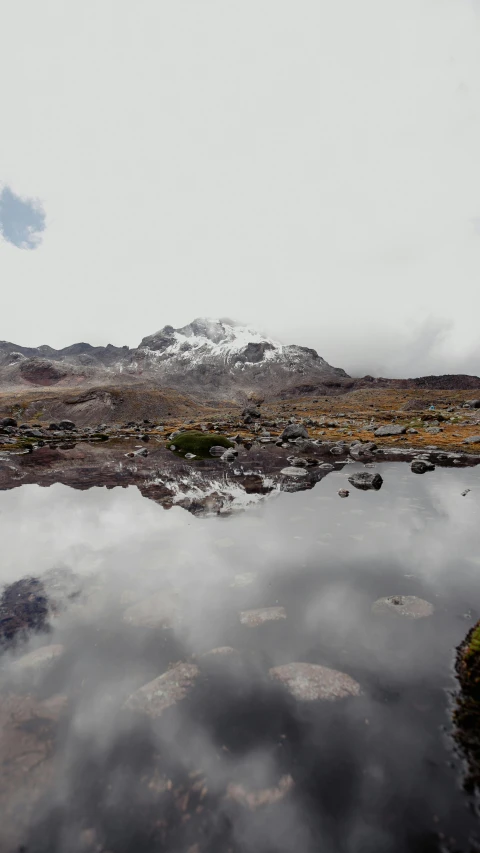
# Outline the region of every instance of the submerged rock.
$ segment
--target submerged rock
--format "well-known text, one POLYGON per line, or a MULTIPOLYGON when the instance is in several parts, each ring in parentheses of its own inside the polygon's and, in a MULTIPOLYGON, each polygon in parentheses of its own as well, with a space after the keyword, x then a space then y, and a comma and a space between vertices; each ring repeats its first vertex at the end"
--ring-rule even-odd
POLYGON ((257 574, 253 572, 246 572, 244 573, 240 573, 235 575, 230 585, 231 588, 243 588, 249 586, 255 582, 257 578, 257 574))
POLYGON ((256 609, 240 612, 240 620, 241 624, 251 627, 255 627, 263 624, 269 621, 277 621, 286 619, 286 612, 284 607, 279 606, 273 607, 256 609))
POLYGON ((303 701, 310 701, 319 700, 334 701, 350 696, 358 696, 361 692, 360 685, 349 675, 320 665, 307 663, 291 663, 270 669, 269 673, 271 677, 283 683, 295 699, 303 701))
POLYGON ((227 799, 232 800, 254 811, 261 807, 274 804, 281 801, 294 787, 294 780, 290 774, 284 774, 279 780, 278 785, 267 788, 255 789, 247 789, 244 785, 231 783, 228 785, 226 795, 227 799))
POLYGON ((407 595, 394 595, 378 599, 372 606, 372 611, 377 614, 392 613, 412 619, 424 618, 432 615, 434 611, 433 605, 429 602, 415 596, 407 595))
POLYGON ((57 658, 63 654, 64 646, 60 644, 54 644, 41 647, 21 657, 14 662, 13 667, 16 672, 24 672, 39 671, 46 668, 57 658))
POLYGON ((379 490, 383 483, 383 479, 379 473, 372 473, 365 471, 357 472, 348 477, 348 481, 356 488, 363 490, 367 490, 371 489, 375 490, 379 490))
POLYGON ((200 671, 197 666, 193 664, 179 663, 171 669, 145 685, 130 696, 125 703, 125 707, 133 711, 138 711, 153 718, 160 717, 166 709, 184 699, 193 687, 200 671))
POLYGON ((178 616, 178 598, 168 591, 155 594, 132 605, 125 610, 123 617, 123 621, 135 627, 152 628, 170 628, 178 616))
POLYGON ((343 498, 344 498, 348 497, 350 493, 349 490, 343 488, 338 491, 338 495, 343 498))

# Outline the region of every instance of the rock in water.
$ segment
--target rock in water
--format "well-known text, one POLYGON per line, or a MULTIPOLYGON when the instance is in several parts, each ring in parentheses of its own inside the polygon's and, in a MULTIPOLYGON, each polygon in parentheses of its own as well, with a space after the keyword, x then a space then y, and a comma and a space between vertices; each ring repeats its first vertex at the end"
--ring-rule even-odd
POLYGON ((165 591, 153 595, 127 608, 124 613, 123 618, 125 622, 135 627, 149 628, 153 629, 164 628, 169 628, 177 618, 179 602, 177 597, 169 591, 165 591))
POLYGON ((411 471, 418 474, 422 474, 428 471, 435 471, 435 465, 431 462, 426 460, 420 459, 414 459, 411 464, 411 471))
POLYGON ((306 469, 293 466, 282 469, 280 472, 281 475, 291 477, 303 477, 307 476, 306 469))
POLYGON ((348 481, 356 488, 363 490, 367 490, 371 489, 375 490, 379 490, 383 483, 383 479, 380 474, 364 471, 362 472, 357 472, 348 477, 348 481))
POLYGON ((17 633, 24 634, 29 630, 38 631, 46 629, 49 611, 48 600, 44 586, 37 578, 30 577, 15 582, 5 588, 0 601, 0 642, 12 641, 17 633))
POLYGON ((334 701, 350 696, 358 696, 361 692, 360 685, 349 675, 320 665, 305 663, 291 663, 269 669, 270 676, 283 683, 296 700, 309 701, 319 700, 334 701))
POLYGON ((271 607, 244 611, 240 613, 240 621, 241 623, 250 627, 255 627, 263 624, 269 621, 277 621, 286 619, 286 612, 284 607, 271 607))
POLYGON ((455 666, 460 687, 460 691, 456 699, 456 706, 454 712, 454 738, 464 753, 467 760, 467 773, 464 783, 466 790, 471 793, 480 791, 480 622, 477 622, 457 649, 456 665, 455 666))
POLYGON ((408 618, 415 619, 431 616, 434 611, 433 605, 429 602, 415 596, 407 595, 394 595, 379 599, 373 604, 372 609, 374 613, 381 614, 391 612, 408 618))
POLYGON ((349 490, 343 488, 338 491, 338 495, 343 498, 345 498, 349 496, 349 490))
POLYGON ((282 440, 286 441, 289 439, 304 438, 308 438, 308 432, 306 428, 303 424, 291 424, 286 426, 281 436, 282 440))
POLYGON ((13 665, 16 672, 30 672, 42 670, 46 668, 57 658, 63 654, 64 648, 62 644, 52 644, 54 645, 45 646, 35 650, 17 659, 13 665))
POLYGON ((225 447, 221 446, 213 445, 209 450, 209 454, 214 457, 221 457, 224 455, 225 451, 225 447))
POLYGON ((180 663, 160 676, 143 686, 128 698, 125 705, 128 709, 141 712, 153 718, 160 717, 167 708, 184 699, 193 687, 200 671, 196 665, 180 663))
POLYGON ((392 425, 385 425, 380 427, 375 430, 374 434, 379 437, 386 436, 403 435, 406 431, 406 427, 401 425, 390 424, 392 425))

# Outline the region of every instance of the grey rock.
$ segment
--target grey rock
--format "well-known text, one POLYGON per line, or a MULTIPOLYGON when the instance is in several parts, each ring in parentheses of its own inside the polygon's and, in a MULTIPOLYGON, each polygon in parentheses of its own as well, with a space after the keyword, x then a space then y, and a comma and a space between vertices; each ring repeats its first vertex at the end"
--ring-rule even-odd
POLYGON ((306 458, 300 457, 289 457, 288 460, 290 464, 291 465, 295 467, 305 468, 308 467, 308 462, 306 458))
POLYGON ((308 432, 306 428, 303 424, 291 424, 286 426, 283 432, 281 437, 284 442, 289 439, 304 438, 308 438, 308 432))
POLYGON ((348 477, 348 481, 356 488, 363 490, 367 490, 371 489, 375 490, 379 490, 383 483, 383 479, 379 473, 372 473, 365 471, 360 472, 356 472, 348 477))
POLYGON ((357 459, 367 456, 371 456, 377 448, 377 444, 374 442, 353 442, 349 450, 350 455, 354 458, 357 459))
POLYGON ((353 696, 359 696, 361 692, 360 685, 349 675, 320 665, 307 663, 291 663, 269 669, 270 676, 279 681, 285 686, 295 699, 302 701, 313 701, 317 700, 334 701, 353 696))
POLYGON ((415 596, 407 595, 394 595, 379 599, 372 605, 372 611, 378 614, 391 613, 413 619, 424 618, 432 615, 434 611, 433 605, 429 602, 415 596))
POLYGON ((330 463, 323 463, 319 466, 319 470, 328 471, 333 471, 335 466, 330 463))
POLYGON ((63 420, 59 422, 58 427, 61 430, 74 430, 75 428, 75 423, 69 420, 63 420))
POLYGON ((280 474, 289 477, 302 477, 306 476, 307 471, 303 468, 292 466, 291 467, 285 468, 280 471, 280 474))
POLYGON ((431 462, 427 460, 418 458, 413 460, 411 464, 411 471, 418 474, 422 474, 426 472, 435 470, 435 465, 431 462))
POLYGON ((278 621, 286 619, 286 613, 285 608, 280 606, 281 607, 270 607, 244 611, 240 613, 240 620, 241 624, 251 627, 256 627, 270 621, 278 621))
POLYGON ((390 424, 392 425, 385 425, 378 428, 374 431, 375 436, 391 436, 405 434, 406 432, 406 427, 401 425, 390 424))
POLYGON ((343 498, 345 498, 349 496, 349 490, 343 488, 338 491, 338 495, 343 498))
POLYGON ((211 456, 216 457, 222 457, 227 449, 224 447, 215 445, 210 448, 209 453, 211 456))
POLYGON ((474 436, 470 436, 466 438, 463 442, 463 444, 467 444, 480 443, 480 435, 476 435, 474 436))
POLYGON ((128 698, 125 705, 129 710, 142 712, 152 718, 159 718, 165 710, 183 700, 194 686, 200 672, 197 666, 193 664, 180 663, 139 689, 128 698))
POLYGON ((47 667, 57 658, 63 654, 64 646, 60 644, 55 644, 44 646, 29 653, 24 655, 15 661, 13 669, 17 672, 23 672, 40 671, 47 667))
POLYGON ((480 399, 476 399, 467 401, 465 405, 469 407, 470 408, 479 409, 480 407, 480 399))
POLYGON ((3 427, 17 427, 17 422, 14 418, 8 417, 7 417, 0 420, 0 426, 3 427))

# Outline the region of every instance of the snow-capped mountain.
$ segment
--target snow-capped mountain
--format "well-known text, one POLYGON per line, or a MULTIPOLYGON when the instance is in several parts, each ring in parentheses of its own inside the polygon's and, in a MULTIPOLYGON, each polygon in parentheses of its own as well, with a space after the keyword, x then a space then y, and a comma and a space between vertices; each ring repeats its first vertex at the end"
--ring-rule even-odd
POLYGON ((255 330, 229 321, 200 318, 177 330, 167 325, 157 332, 144 338, 137 348, 119 347, 93 347, 83 342, 58 351, 48 347, 26 348, 5 342, 0 342, 0 384, 4 386, 47 385, 67 386, 71 385, 133 383, 138 380, 183 391, 200 398, 219 399, 243 398, 245 394, 259 393, 267 397, 282 393, 309 392, 342 385, 348 375, 342 370, 331 366, 312 349, 294 345, 286 345, 262 335, 255 330))

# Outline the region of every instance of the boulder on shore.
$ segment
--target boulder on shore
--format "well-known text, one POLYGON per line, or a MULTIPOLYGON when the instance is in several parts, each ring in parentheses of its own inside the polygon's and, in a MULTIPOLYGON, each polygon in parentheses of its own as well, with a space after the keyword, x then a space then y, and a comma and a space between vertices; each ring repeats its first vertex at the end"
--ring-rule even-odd
POLYGON ((406 427, 401 425, 390 424, 392 425, 385 425, 380 427, 375 430, 374 435, 380 437, 384 436, 388 436, 401 435, 406 433, 406 427))
POLYGON ((308 438, 308 432, 305 426, 302 424, 293 423, 286 426, 281 436, 282 440, 286 441, 290 439, 303 438, 308 438))

